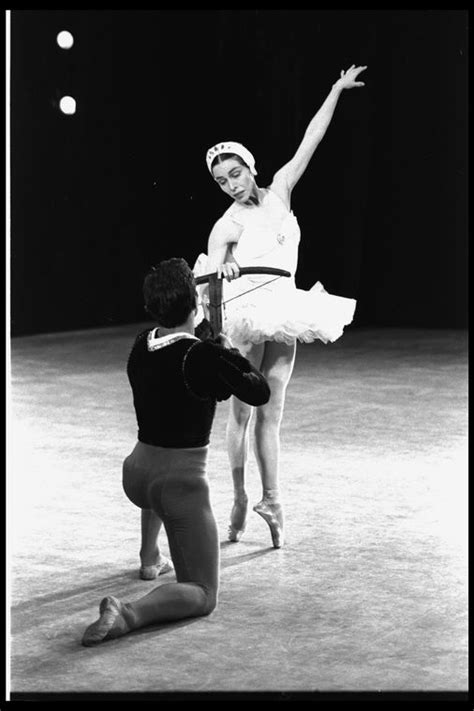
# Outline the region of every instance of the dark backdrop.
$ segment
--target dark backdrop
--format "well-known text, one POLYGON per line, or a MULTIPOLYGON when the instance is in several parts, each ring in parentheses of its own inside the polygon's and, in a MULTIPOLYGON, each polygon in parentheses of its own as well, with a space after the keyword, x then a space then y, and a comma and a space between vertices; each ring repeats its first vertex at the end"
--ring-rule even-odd
POLYGON ((308 123, 341 71, 353 63, 369 65, 363 77, 367 87, 344 92, 327 133, 293 195, 293 205, 302 229, 297 285, 306 289, 319 279, 329 292, 358 298, 355 326, 466 327, 467 319, 467 12, 458 10, 388 10, 368 11, 244 10, 238 11, 12 10, 11 19, 11 323, 13 335, 111 325, 144 320, 140 286, 147 267, 165 257, 182 255, 192 264, 200 251, 205 251, 210 227, 230 203, 210 179, 204 160, 206 149, 219 140, 240 140, 256 154, 259 184, 268 185, 275 170, 291 157, 308 123), (67 93, 77 99, 77 114, 68 117, 58 110, 59 98, 67 93), (59 49, 55 35, 65 28, 76 38, 72 50, 59 49))

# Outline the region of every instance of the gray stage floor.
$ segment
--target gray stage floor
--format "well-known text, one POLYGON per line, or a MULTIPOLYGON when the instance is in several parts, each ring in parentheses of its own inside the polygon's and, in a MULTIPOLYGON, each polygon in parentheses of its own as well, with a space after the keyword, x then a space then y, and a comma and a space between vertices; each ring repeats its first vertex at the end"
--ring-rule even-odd
MULTIPOLYGON (((338 343, 299 346, 282 428, 282 480, 287 522, 287 545, 273 550, 266 524, 252 511, 245 536, 237 545, 225 542, 232 492, 224 438, 227 403, 219 404, 212 438, 209 472, 212 500, 221 536, 221 586, 219 608, 209 617, 147 629, 93 649, 80 646, 83 629, 97 617, 97 604, 106 593, 128 600, 143 594, 156 583, 138 580, 139 513, 121 491, 121 462, 135 443, 136 427, 124 362, 139 324, 122 327, 12 339, 11 412, 8 423, 8 539, 11 615, 10 692, 329 691, 467 691, 467 333, 453 330, 349 329, 338 343)), ((249 498, 254 504, 260 496, 258 473, 252 456, 249 471, 249 498)), ((165 554, 168 550, 164 533, 160 538, 165 554)))

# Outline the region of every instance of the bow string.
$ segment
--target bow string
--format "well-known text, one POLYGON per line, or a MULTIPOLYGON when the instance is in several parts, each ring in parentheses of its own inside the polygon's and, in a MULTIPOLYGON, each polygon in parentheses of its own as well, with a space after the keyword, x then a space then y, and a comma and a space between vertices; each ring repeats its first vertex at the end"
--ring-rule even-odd
POLYGON ((243 267, 239 269, 239 277, 251 274, 261 274, 275 275, 275 278, 267 281, 241 293, 225 301, 222 300, 222 289, 223 277, 218 277, 216 272, 202 275, 195 278, 196 285, 209 283, 209 312, 211 327, 215 337, 222 331, 222 306, 231 301, 273 282, 282 277, 289 277, 292 275, 289 271, 271 267, 243 267))

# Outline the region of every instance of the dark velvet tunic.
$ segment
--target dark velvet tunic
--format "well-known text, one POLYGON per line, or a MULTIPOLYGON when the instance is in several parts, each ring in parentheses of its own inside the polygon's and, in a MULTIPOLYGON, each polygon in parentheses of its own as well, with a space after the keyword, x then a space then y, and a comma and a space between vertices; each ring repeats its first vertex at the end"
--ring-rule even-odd
POLYGON ((269 401, 270 389, 263 375, 236 349, 225 348, 213 341, 200 341, 191 336, 182 338, 151 351, 148 342, 150 331, 144 331, 138 335, 128 359, 127 372, 131 387, 138 426, 138 441, 157 446, 177 448, 200 447, 208 445, 217 401, 228 399, 231 394, 251 405, 262 405, 269 401))

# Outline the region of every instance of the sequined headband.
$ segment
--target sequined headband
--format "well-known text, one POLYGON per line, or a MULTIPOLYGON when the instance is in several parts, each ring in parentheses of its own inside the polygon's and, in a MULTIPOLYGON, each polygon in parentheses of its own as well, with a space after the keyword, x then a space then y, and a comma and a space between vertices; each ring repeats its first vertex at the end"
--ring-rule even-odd
POLYGON ((218 143, 207 151, 206 158, 207 166, 212 175, 211 164, 216 156, 223 153, 232 153, 241 157, 249 168, 252 175, 257 175, 257 171, 255 169, 255 160, 251 152, 238 142, 228 141, 229 142, 218 143))

